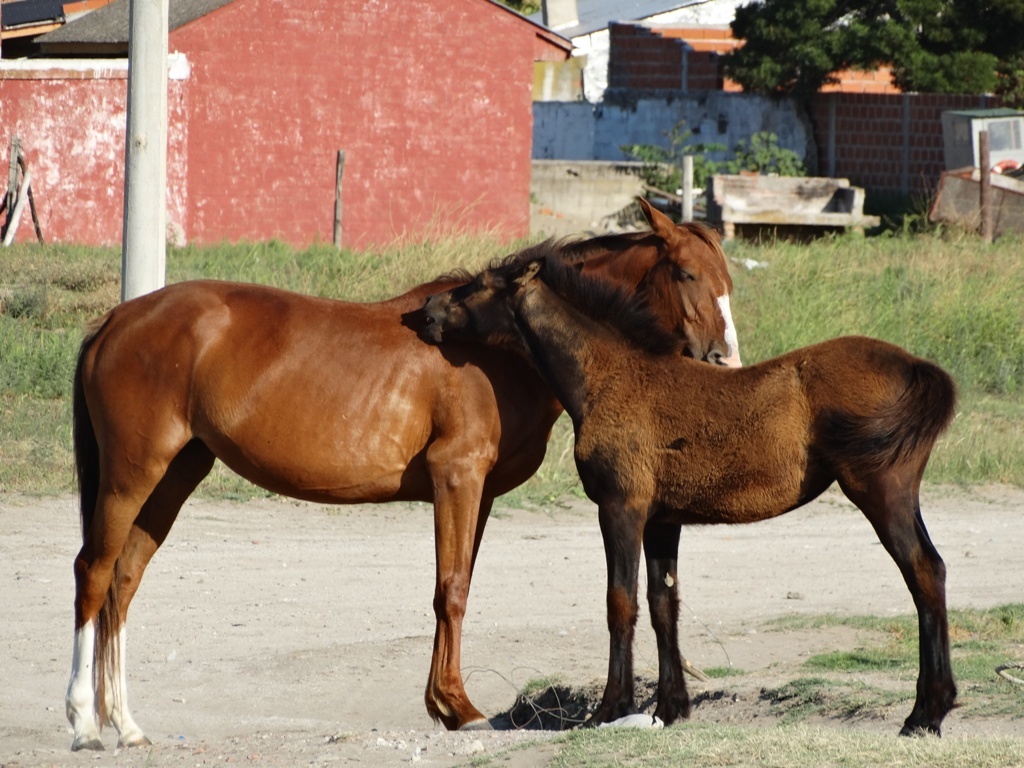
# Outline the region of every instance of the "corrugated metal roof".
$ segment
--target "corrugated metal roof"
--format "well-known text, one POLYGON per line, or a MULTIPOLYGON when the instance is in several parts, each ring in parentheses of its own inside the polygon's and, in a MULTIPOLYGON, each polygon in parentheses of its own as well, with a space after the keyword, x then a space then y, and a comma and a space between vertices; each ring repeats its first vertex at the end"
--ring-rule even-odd
MULTIPOLYGON (((59 29, 37 37, 34 41, 43 44, 127 44, 129 35, 129 0, 113 0, 115 1, 68 23, 59 29)), ((172 31, 235 0, 169 0, 169 28, 172 31)))
MULTIPOLYGON (((686 7, 703 3, 709 0, 577 0, 577 14, 579 21, 577 25, 561 28, 555 31, 564 36, 570 38, 591 33, 606 28, 611 22, 620 21, 638 20, 686 7)), ((543 21, 542 11, 528 17, 539 24, 543 21)))

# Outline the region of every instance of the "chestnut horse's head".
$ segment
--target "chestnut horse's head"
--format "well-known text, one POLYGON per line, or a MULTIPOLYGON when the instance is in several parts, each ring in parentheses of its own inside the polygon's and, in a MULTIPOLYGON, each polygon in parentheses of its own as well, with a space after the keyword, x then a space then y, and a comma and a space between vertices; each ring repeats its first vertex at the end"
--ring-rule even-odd
POLYGON ((660 240, 657 261, 649 268, 637 287, 671 332, 683 340, 683 353, 696 359, 732 367, 741 366, 737 336, 731 313, 730 298, 732 282, 717 234, 711 228, 696 222, 677 225, 641 198, 640 205, 653 232, 660 240))
POLYGON ((717 364, 738 367, 740 363, 737 337, 729 303, 732 282, 716 232, 699 223, 677 225, 641 198, 639 202, 652 231, 648 232, 606 235, 583 240, 546 242, 506 258, 464 286, 430 298, 426 306, 427 325, 420 334, 429 341, 469 339, 486 340, 491 344, 523 352, 524 345, 510 316, 501 324, 493 313, 487 314, 488 328, 476 327, 480 320, 468 309, 473 303, 487 301, 515 288, 515 269, 533 259, 545 258, 568 264, 584 274, 643 297, 663 328, 679 341, 677 347, 684 355, 717 364))

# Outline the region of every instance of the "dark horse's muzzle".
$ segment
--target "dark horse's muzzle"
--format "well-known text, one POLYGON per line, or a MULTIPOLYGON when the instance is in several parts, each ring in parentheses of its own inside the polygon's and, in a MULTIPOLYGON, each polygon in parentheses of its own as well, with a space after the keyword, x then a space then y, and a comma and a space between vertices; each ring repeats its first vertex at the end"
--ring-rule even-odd
POLYGON ((419 331, 420 337, 429 342, 437 344, 443 342, 444 330, 444 324, 450 304, 450 297, 446 294, 437 294, 428 297, 424 305, 425 324, 419 331))

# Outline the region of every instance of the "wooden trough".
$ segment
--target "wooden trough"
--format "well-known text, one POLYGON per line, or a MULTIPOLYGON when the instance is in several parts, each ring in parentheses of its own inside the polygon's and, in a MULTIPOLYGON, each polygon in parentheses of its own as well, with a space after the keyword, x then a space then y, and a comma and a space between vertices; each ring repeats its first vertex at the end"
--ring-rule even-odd
POLYGON ((863 215, 864 190, 850 185, 847 179, 823 177, 787 177, 752 175, 714 175, 711 180, 707 197, 707 219, 710 224, 721 226, 725 240, 735 237, 737 225, 749 225, 759 227, 793 227, 832 230, 851 228, 861 231, 865 228, 880 225, 880 217, 863 215))

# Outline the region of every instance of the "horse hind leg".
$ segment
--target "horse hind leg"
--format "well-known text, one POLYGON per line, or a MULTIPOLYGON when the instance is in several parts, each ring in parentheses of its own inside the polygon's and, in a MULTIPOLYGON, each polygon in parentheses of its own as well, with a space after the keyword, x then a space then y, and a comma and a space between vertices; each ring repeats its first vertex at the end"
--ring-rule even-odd
POLYGON ((150 743, 129 713, 127 703, 125 654, 125 624, 128 607, 136 591, 144 569, 166 536, 184 501, 213 466, 213 456, 200 442, 192 441, 177 455, 141 507, 125 534, 121 523, 130 512, 131 503, 125 499, 122 508, 110 501, 110 494, 101 489, 91 531, 76 563, 76 627, 72 672, 66 700, 67 714, 75 733, 71 750, 103 748, 99 736, 100 722, 111 722, 119 734, 119 746, 143 745, 150 743), (117 551, 103 587, 102 557, 95 553, 97 537, 111 551, 123 534, 123 542, 117 551), (103 588, 101 599, 95 596, 103 588))
POLYGON ((677 563, 680 526, 648 523, 644 531, 644 552, 647 569, 647 595, 652 624, 657 640, 659 663, 659 678, 656 710, 654 715, 668 725, 680 718, 687 718, 690 714, 690 701, 683 673, 684 669, 678 643, 678 623, 679 609, 677 563))
POLYGON ((843 491, 861 509, 872 524, 882 544, 898 566, 911 594, 918 613, 919 635, 919 671, 915 704, 901 731, 901 735, 912 735, 922 732, 940 734, 942 720, 956 705, 957 691, 951 669, 947 607, 945 593, 945 564, 930 539, 921 514, 919 500, 920 471, 902 473, 896 468, 879 472, 866 483, 860 483, 856 491, 851 484, 840 482, 843 491))

